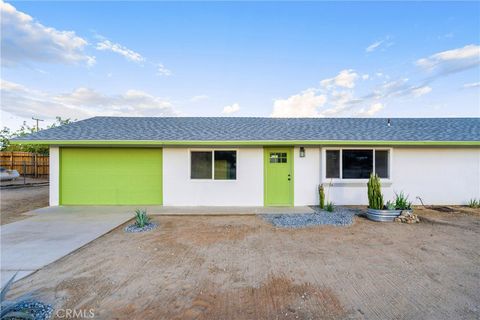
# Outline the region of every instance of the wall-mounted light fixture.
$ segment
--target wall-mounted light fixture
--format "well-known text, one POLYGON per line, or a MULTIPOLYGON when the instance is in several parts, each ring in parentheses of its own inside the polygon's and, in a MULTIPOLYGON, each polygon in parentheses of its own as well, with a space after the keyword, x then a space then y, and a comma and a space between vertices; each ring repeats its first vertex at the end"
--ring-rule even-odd
POLYGON ((305 149, 304 147, 300 147, 299 152, 299 156, 303 158, 304 156, 305 158, 305 149))

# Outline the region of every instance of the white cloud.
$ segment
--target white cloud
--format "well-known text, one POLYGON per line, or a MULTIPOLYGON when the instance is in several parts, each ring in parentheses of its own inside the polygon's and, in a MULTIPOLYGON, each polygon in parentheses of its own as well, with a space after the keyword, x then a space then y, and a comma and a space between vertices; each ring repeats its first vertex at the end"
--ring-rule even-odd
POLYGON ((322 87, 329 89, 330 89, 336 86, 338 87, 349 88, 354 88, 355 86, 355 82, 358 77, 358 74, 353 70, 351 69, 341 70, 340 72, 336 77, 322 80, 320 83, 322 87))
POLYGON ((377 41, 368 46, 365 50, 367 52, 372 52, 374 51, 381 46, 384 41, 383 40, 381 41, 377 41))
POLYGON ((36 21, 30 16, 22 12, 18 11, 11 5, 0 0, 1 22, 2 36, 1 34, 2 65, 11 66, 26 64, 30 62, 69 63, 85 63, 90 66, 95 63, 95 57, 86 55, 84 50, 88 43, 86 40, 78 36, 72 31, 59 31, 54 28, 45 26, 36 21))
POLYGON ((207 95, 197 95, 190 98, 191 103, 192 102, 197 102, 205 100, 206 100, 210 97, 207 95))
POLYGON ((167 76, 167 77, 172 75, 172 72, 168 69, 162 64, 157 64, 157 75, 163 76, 167 76))
POLYGON ((322 94, 318 96, 316 90, 311 88, 304 91, 298 94, 293 95, 286 99, 275 99, 274 104, 273 111, 271 115, 273 117, 316 117, 321 116, 318 110, 319 107, 323 106, 326 102, 326 96, 322 94))
POLYGON ((110 51, 118 54, 122 56, 128 60, 131 61, 138 63, 141 63, 145 61, 145 58, 140 54, 128 48, 117 43, 114 43, 109 40, 105 39, 96 44, 96 49, 102 51, 110 51))
POLYGON ((384 109, 384 105, 381 103, 375 103, 371 105, 370 108, 366 109, 363 108, 359 110, 356 114, 357 116, 364 117, 369 117, 373 116, 377 113, 384 109))
POLYGON ((368 46, 365 50, 365 52, 370 53, 375 51, 379 49, 385 50, 387 48, 393 45, 394 44, 391 40, 391 38, 392 37, 388 36, 383 39, 384 40, 379 40, 374 42, 368 46))
POLYGON ((363 74, 362 77, 363 80, 368 80, 370 77, 370 75, 368 74, 363 74))
POLYGON ((128 90, 122 94, 112 95, 107 95, 88 88, 78 88, 71 92, 60 94, 55 94, 31 89, 16 83, 3 80, 1 82, 2 105, 1 106, 2 110, 19 117, 29 118, 33 116, 39 116, 44 119, 54 119, 57 115, 66 118, 75 118, 79 119, 88 117, 101 115, 108 116, 174 116, 178 114, 171 102, 165 99, 137 90, 128 90))
POLYGON ((468 69, 480 65, 480 46, 471 44, 460 48, 445 51, 434 54, 428 57, 417 60, 416 64, 422 68, 430 72, 437 72, 437 76, 439 76, 454 73, 468 69))
POLYGON ((432 90, 432 88, 428 86, 420 86, 422 87, 413 88, 411 91, 414 96, 417 97, 430 93, 432 90))
POLYGON ((473 88, 480 87, 480 82, 474 82, 472 83, 467 83, 462 86, 465 88, 473 88))
POLYGON ((235 113, 239 111, 240 109, 240 107, 238 103, 234 103, 234 104, 227 106, 224 107, 222 113, 223 114, 227 114, 227 115, 235 113))

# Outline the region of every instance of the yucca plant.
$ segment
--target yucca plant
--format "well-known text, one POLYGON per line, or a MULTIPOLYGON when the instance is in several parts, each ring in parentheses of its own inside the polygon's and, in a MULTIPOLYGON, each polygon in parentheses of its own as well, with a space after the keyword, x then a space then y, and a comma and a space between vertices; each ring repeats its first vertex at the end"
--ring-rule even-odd
POLYGON ((150 222, 150 218, 147 214, 147 213, 146 209, 136 209, 135 212, 135 225, 136 223, 137 227, 142 228, 150 222))
POLYGON ((334 203, 332 202, 328 202, 325 208, 325 210, 329 212, 333 212, 335 210, 334 203))
POLYGON ((411 202, 408 201, 408 196, 407 196, 402 192, 398 193, 400 194, 395 193, 396 196, 395 201, 395 208, 398 210, 410 210, 411 208, 411 202))
POLYGON ((377 175, 372 173, 367 184, 368 190, 368 194, 369 208, 374 209, 381 210, 385 207, 384 206, 383 196, 381 192, 381 186, 380 179, 377 175))
POLYGON ((324 209, 325 205, 325 194, 323 185, 322 183, 319 187, 319 191, 320 207, 322 209, 324 209))

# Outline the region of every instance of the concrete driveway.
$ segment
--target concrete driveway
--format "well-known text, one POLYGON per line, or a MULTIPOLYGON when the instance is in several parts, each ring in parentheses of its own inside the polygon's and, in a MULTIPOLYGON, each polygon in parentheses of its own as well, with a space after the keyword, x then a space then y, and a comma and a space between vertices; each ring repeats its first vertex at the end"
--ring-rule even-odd
POLYGON ((1 250, 1 280, 2 286, 17 271, 16 281, 57 260, 90 242, 129 220, 133 218, 133 207, 48 207, 29 212, 33 217, 20 221, 0 226, 1 250))

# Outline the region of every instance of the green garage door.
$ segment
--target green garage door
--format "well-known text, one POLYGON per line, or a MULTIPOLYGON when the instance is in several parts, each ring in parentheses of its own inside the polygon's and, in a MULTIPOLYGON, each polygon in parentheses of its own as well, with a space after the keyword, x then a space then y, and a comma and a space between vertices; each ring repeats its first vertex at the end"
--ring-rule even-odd
POLYGON ((61 148, 60 161, 60 204, 65 205, 162 205, 162 150, 157 148, 61 148))

